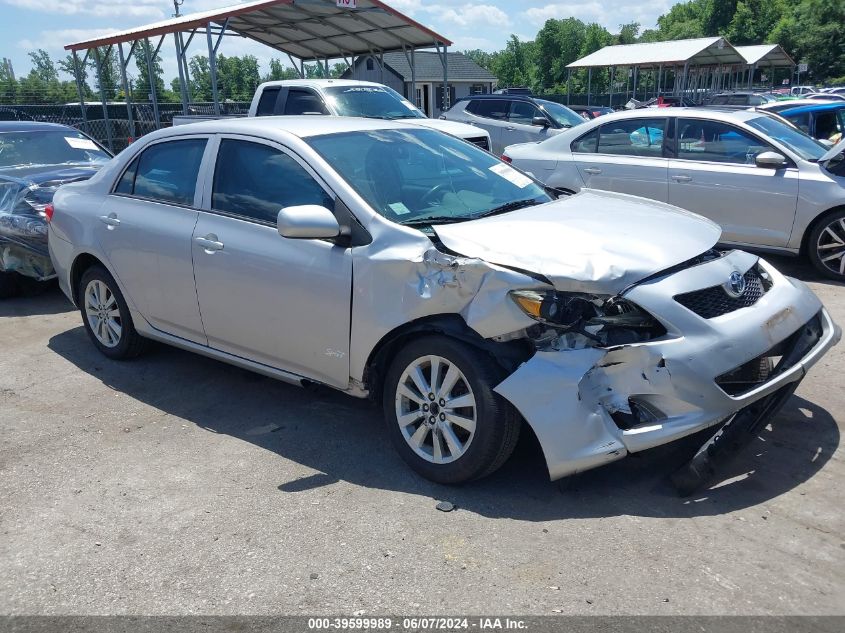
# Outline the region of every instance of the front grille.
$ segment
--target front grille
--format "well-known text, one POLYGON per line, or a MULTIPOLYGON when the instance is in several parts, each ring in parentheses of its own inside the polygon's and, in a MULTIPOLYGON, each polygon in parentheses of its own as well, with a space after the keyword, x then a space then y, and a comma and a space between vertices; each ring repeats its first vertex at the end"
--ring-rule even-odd
POLYGON ((475 137, 473 138, 467 138, 466 140, 471 143, 487 151, 491 151, 489 146, 487 137, 475 137))
POLYGON ((745 394, 760 385, 777 377, 792 367, 808 354, 821 338, 823 333, 821 312, 791 335, 762 354, 731 370, 717 377, 715 382, 727 394, 735 397, 745 394))
POLYGON ((738 309, 753 306, 769 289, 772 284, 756 264, 744 274, 746 286, 745 291, 738 297, 733 297, 720 285, 677 295, 674 298, 677 302, 703 318, 708 319, 723 315, 734 311, 738 309))

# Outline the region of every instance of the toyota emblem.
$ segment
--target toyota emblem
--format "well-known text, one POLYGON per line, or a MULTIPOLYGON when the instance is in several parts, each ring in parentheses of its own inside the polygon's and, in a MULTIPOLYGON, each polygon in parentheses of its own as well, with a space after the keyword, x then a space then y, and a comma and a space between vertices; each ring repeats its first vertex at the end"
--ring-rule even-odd
POLYGON ((738 271, 734 271, 730 275, 728 282, 724 287, 725 292, 730 296, 734 298, 740 298, 745 292, 747 287, 747 283, 744 275, 738 271))

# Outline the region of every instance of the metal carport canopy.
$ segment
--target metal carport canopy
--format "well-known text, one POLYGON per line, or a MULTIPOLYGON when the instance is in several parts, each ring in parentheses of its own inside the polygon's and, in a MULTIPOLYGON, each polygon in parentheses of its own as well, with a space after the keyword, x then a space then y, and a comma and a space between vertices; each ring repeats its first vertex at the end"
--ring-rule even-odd
POLYGON ((425 27, 379 0, 358 0, 356 9, 337 7, 335 0, 259 0, 251 2, 186 15, 66 45, 64 49, 76 51, 135 41, 154 36, 189 31, 212 24, 225 25, 227 30, 298 58, 304 61, 332 59, 381 52, 438 46, 450 46, 452 41, 425 27))
POLYGON ((787 67, 796 65, 794 61, 784 50, 779 44, 764 44, 760 45, 739 46, 735 47, 736 51, 740 53, 748 64, 757 64, 774 66, 779 67, 787 67))
POLYGON ((609 46, 605 47, 569 64, 567 68, 571 69, 596 67, 635 66, 681 65, 685 64, 718 65, 746 64, 745 59, 723 37, 710 37, 681 40, 609 46))

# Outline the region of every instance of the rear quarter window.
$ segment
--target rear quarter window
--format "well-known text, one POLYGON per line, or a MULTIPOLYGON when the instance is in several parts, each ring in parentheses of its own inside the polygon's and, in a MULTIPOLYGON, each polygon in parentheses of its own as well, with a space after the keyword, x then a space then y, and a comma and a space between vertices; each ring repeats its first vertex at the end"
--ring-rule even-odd
POLYGON ((262 93, 259 99, 256 112, 256 116, 267 116, 275 114, 275 106, 281 88, 276 87, 274 88, 266 88, 262 93))

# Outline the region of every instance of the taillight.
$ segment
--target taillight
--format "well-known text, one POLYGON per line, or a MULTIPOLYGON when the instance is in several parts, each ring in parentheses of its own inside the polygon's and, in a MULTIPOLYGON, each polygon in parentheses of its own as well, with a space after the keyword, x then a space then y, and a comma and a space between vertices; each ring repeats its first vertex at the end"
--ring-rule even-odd
POLYGON ((508 156, 506 154, 502 154, 500 159, 507 163, 512 163, 512 159, 508 156))
POLYGON ((51 222, 53 217, 54 211, 54 207, 52 203, 48 203, 44 208, 44 211, 47 222, 51 222))

